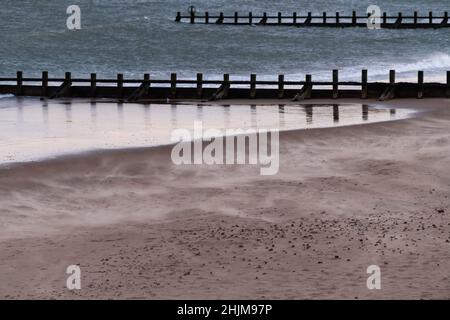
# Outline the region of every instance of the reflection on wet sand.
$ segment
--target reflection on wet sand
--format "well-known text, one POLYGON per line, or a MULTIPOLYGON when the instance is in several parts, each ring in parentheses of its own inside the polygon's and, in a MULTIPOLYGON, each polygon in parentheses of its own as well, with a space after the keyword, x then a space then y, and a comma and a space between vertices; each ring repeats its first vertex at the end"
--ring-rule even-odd
POLYGON ((0 100, 0 130, 1 134, 0 163, 15 161, 27 161, 60 154, 108 148, 121 148, 151 146, 171 143, 171 134, 174 129, 180 128, 193 129, 194 120, 202 120, 204 129, 213 128, 219 129, 236 128, 257 128, 286 130, 320 128, 402 119, 411 114, 412 110, 380 109, 360 104, 306 105, 228 105, 218 106, 171 104, 131 104, 96 102, 82 102, 78 101, 68 102, 42 101, 31 99, 12 99, 0 100))

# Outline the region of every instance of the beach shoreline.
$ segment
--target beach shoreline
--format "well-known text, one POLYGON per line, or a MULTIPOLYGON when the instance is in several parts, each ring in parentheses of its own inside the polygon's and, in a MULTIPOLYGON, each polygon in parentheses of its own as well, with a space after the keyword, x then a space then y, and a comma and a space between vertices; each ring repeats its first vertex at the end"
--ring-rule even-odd
MULTIPOLYGON (((258 298, 315 299, 450 299, 450 202, 448 195, 450 184, 450 99, 410 99, 379 102, 374 100, 341 99, 305 101, 305 103, 364 103, 377 106, 416 109, 419 113, 415 117, 401 120, 332 128, 280 132, 280 173, 271 177, 260 176, 258 168, 250 166, 175 166, 170 161, 171 146, 105 151, 16 165, 0 170, 0 210, 2 218, 0 244, 0 298, 65 299, 89 298, 174 299, 254 299, 258 298), (67 265, 79 264, 82 272, 82 290, 70 292, 65 286, 67 265), (367 266, 380 265, 382 272, 382 290, 367 290, 367 266)), ((283 100, 256 100, 211 101, 206 104, 300 104, 283 100)))

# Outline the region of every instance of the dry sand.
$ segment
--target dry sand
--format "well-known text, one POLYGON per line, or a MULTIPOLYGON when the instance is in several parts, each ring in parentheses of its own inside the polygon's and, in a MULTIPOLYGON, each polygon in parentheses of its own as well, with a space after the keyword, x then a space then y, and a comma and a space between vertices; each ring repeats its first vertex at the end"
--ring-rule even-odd
POLYGON ((0 169, 0 298, 149 298, 153 299, 172 298, 280 298, 297 299, 342 298, 347 299, 450 298, 450 100, 396 100, 385 104, 390 106, 416 108, 424 112, 412 119, 347 127, 287 132, 280 135, 280 173, 274 176, 260 176, 258 166, 173 166, 170 161, 170 147, 96 153, 0 169), (82 289, 76 292, 66 289, 66 266, 80 264, 82 275, 82 289), (381 266, 382 290, 368 290, 366 268, 373 264, 381 266))

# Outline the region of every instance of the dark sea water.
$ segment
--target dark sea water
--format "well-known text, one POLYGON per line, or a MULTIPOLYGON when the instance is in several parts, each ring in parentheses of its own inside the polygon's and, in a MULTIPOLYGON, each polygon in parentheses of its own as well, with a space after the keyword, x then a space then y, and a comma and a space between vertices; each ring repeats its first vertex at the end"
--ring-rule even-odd
POLYGON ((13 75, 16 70, 23 70, 26 75, 40 75, 41 70, 48 70, 53 75, 62 75, 66 71, 70 71, 76 76, 97 72, 101 76, 113 76, 121 71, 127 77, 140 77, 142 73, 148 72, 155 76, 166 76, 171 72, 177 72, 184 77, 194 76, 198 72, 202 72, 210 78, 217 77, 223 73, 230 73, 232 77, 247 77, 251 73, 257 73, 259 77, 274 79, 278 73, 285 73, 288 79, 303 78, 305 73, 311 73, 315 79, 329 79, 332 69, 337 68, 341 70, 341 77, 347 79, 359 79, 361 67, 369 69, 369 79, 385 80, 390 68, 396 68, 400 78, 415 77, 417 69, 425 70, 425 78, 444 78, 444 72, 450 69, 450 29, 431 30, 369 30, 365 28, 331 29, 311 28, 289 28, 245 26, 241 27, 174 23, 176 11, 186 12, 190 5, 196 6, 198 12, 208 11, 212 14, 222 11, 226 13, 241 12, 259 14, 263 12, 274 13, 280 11, 287 14, 311 12, 319 14, 325 10, 333 15, 337 11, 350 14, 353 9, 364 15, 369 4, 378 4, 386 12, 396 14, 401 10, 405 15, 416 10, 425 15, 430 11, 440 14, 450 9, 450 0, 369 0, 317 0, 313 1, 233 0, 188 1, 172 0, 161 1, 149 0, 82 0, 78 1, 54 0, 0 0, 0 76, 13 75), (82 30, 71 31, 66 28, 66 8, 74 3, 80 6, 82 30))

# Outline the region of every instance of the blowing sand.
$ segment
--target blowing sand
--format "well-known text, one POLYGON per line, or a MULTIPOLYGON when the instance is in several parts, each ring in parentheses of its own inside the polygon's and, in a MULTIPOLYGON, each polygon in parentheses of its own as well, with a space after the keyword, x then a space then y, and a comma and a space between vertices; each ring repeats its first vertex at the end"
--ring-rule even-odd
POLYGON ((174 166, 170 160, 170 147, 115 151, 81 155, 0 169, 0 298, 152 298, 209 299, 224 298, 353 299, 450 298, 450 100, 395 100, 384 105, 399 108, 416 108, 422 112, 413 119, 344 127, 286 132, 280 134, 280 173, 274 176, 259 176, 259 166, 174 166), (82 268, 82 290, 70 291, 66 288, 66 267, 75 263, 82 268), (374 264, 381 267, 381 290, 368 290, 366 268, 374 264))

